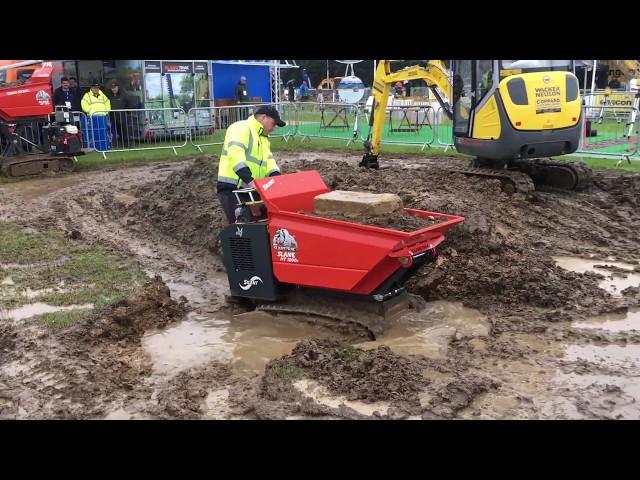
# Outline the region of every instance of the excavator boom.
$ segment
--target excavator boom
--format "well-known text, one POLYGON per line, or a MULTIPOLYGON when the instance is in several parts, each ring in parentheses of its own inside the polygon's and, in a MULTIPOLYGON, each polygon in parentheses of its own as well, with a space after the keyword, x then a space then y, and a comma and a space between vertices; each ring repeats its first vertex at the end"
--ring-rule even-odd
POLYGON ((391 72, 391 60, 379 60, 372 89, 374 99, 369 124, 369 135, 365 144, 365 155, 360 165, 369 168, 378 168, 377 158, 379 154, 381 141, 384 125, 384 118, 386 113, 391 86, 398 81, 411 80, 424 80, 449 118, 453 118, 450 104, 451 94, 451 84, 448 77, 448 72, 443 61, 439 60, 428 61, 426 67, 415 65, 396 72, 391 72))

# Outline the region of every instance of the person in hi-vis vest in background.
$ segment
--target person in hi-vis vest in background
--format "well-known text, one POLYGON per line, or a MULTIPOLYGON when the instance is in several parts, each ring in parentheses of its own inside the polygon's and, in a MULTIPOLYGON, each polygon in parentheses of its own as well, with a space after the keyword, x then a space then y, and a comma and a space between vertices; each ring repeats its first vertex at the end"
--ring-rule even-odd
POLYGON ((82 110, 88 115, 94 114, 97 112, 105 112, 106 115, 111 109, 110 99, 100 90, 100 84, 94 80, 90 89, 83 97, 81 103, 82 110))

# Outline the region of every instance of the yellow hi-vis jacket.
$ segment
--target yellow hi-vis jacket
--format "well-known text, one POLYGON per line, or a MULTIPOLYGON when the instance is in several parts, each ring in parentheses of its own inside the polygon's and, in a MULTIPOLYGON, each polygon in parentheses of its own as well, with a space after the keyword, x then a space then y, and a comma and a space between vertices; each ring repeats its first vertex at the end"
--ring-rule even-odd
POLYGON ((83 111, 89 115, 96 112, 107 112, 111 110, 111 106, 109 98, 100 90, 97 97, 90 91, 86 93, 83 97, 81 101, 81 106, 83 111))
POLYGON ((280 171, 270 150, 270 141, 267 135, 263 135, 263 127, 252 114, 248 119, 236 122, 230 125, 227 130, 219 163, 218 176, 218 191, 222 190, 242 188, 247 187, 252 180, 279 174, 280 171))

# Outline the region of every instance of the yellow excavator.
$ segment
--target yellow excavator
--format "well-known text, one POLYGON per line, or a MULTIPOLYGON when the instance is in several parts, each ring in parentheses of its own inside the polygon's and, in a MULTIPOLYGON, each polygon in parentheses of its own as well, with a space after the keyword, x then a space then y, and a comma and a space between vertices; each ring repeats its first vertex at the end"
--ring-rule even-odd
POLYGON ((379 60, 372 88, 374 100, 368 138, 364 143, 365 153, 359 166, 379 169, 378 159, 391 87, 398 81, 422 79, 432 92, 448 118, 452 120, 453 142, 458 152, 475 157, 468 168, 452 168, 450 170, 469 175, 500 179, 505 193, 527 193, 533 191, 538 184, 568 190, 578 190, 591 182, 591 171, 583 162, 558 160, 549 158, 576 152, 582 133, 582 110, 578 81, 574 74, 572 60, 453 60, 449 70, 443 60, 427 60, 426 66, 416 65, 392 72, 390 60, 379 60))

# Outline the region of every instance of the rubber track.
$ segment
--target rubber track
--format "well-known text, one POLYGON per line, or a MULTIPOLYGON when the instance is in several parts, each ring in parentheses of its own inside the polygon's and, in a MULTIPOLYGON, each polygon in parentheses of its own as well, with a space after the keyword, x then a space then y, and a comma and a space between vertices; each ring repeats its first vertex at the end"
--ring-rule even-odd
POLYGON ((510 170, 502 170, 473 167, 468 167, 466 168, 449 168, 448 170, 455 173, 460 173, 466 175, 480 176, 486 178, 492 178, 500 180, 503 184, 508 183, 513 186, 515 190, 513 193, 529 194, 535 190, 535 186, 530 176, 522 172, 510 170))
POLYGON ((590 167, 585 163, 581 161, 569 161, 541 158, 536 159, 531 159, 526 161, 539 168, 550 167, 558 167, 570 170, 573 174, 576 180, 573 185, 566 188, 556 187, 551 187, 560 190, 582 190, 584 189, 593 183, 593 173, 590 167))
POLYGON ((543 187, 543 190, 548 191, 554 190, 565 191, 582 190, 593 183, 593 175, 592 171, 584 162, 578 161, 569 161, 539 158, 516 161, 515 165, 520 167, 519 170, 501 170, 476 167, 458 168, 448 169, 452 172, 497 179, 501 180, 503 183, 508 182, 515 188, 515 192, 526 194, 533 192, 537 187, 530 175, 526 173, 528 167, 538 170, 548 167, 554 167, 570 170, 574 178, 573 184, 561 187, 540 183, 536 184, 543 187))
MULTIPOLYGON (((69 157, 59 157, 50 159, 46 158, 20 159, 9 161, 5 160, 1 165, 1 171, 6 175, 11 177, 24 176, 22 175, 15 175, 14 167, 24 164, 35 162, 44 162, 50 160, 58 160, 60 167, 60 171, 64 171, 69 172, 74 170, 75 164, 73 159, 69 157)), ((40 173, 45 171, 43 168, 40 173)))
POLYGON ((291 302, 287 301, 275 303, 266 303, 257 305, 255 310, 278 313, 297 314, 311 315, 331 320, 331 325, 335 327, 336 323, 346 323, 352 326, 356 326, 358 330, 365 329, 368 335, 372 340, 382 335, 384 331, 384 317, 363 309, 355 308, 352 302, 347 302, 339 300, 332 300, 330 305, 326 303, 314 301, 313 299, 309 299, 302 302, 291 302))

